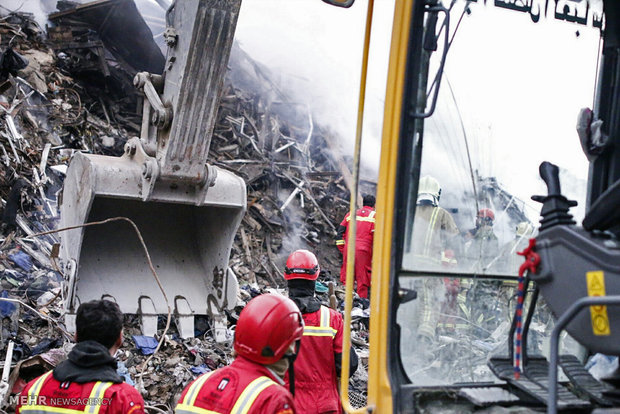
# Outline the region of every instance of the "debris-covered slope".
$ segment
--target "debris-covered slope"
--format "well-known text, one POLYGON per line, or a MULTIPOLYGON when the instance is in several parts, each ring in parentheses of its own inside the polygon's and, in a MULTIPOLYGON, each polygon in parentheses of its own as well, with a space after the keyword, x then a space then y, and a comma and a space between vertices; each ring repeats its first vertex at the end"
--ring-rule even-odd
MULTIPOLYGON (((56 15, 56 25, 49 35, 26 13, 12 13, 0 17, 0 196, 2 200, 2 240, 0 246, 0 313, 3 319, 0 358, 5 358, 8 339, 15 341, 10 387, 16 393, 25 382, 55 365, 69 351, 71 338, 63 325, 63 297, 61 264, 56 259, 58 235, 32 236, 55 229, 58 221, 57 200, 68 162, 75 150, 106 155, 120 155, 127 139, 140 133, 142 98, 131 86, 131 80, 137 69, 119 55, 113 39, 101 37, 68 8, 56 15)), ((335 231, 348 207, 348 191, 343 179, 346 162, 337 156, 335 136, 307 111, 307 107, 279 89, 266 68, 260 66, 238 47, 234 47, 210 150, 209 162, 242 176, 248 185, 248 209, 236 237, 229 264, 241 282, 240 306, 228 316, 230 338, 242 304, 260 292, 285 287, 282 271, 287 255, 298 247, 316 251, 322 266, 321 282, 337 281, 340 268, 340 256, 333 244, 335 231)), ((119 355, 120 369, 127 369, 126 378, 144 391, 146 403, 169 411, 183 387, 197 375, 231 362, 230 345, 213 342, 208 317, 196 318, 196 338, 181 341, 172 326, 159 352, 144 366, 150 347, 149 339, 141 337, 137 318, 127 315, 124 345, 119 355)), ((368 311, 361 306, 355 319, 355 344, 362 357, 366 352, 368 311)), ((361 369, 352 382, 354 403, 362 403, 365 371, 361 369)), ((321 297, 328 303, 326 292, 321 297)))

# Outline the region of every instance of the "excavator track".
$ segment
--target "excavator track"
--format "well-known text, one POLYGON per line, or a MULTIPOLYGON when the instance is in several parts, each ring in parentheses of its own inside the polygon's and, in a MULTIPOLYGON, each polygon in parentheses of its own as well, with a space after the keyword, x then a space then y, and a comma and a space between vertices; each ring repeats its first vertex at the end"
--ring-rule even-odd
MULTIPOLYGON (((489 366, 498 378, 506 381, 511 385, 541 405, 546 405, 548 398, 548 361, 543 357, 530 357, 519 379, 514 378, 514 368, 512 362, 509 358, 501 357, 494 357, 489 360, 489 366)), ((563 409, 585 409, 592 406, 591 402, 574 395, 564 384, 558 384, 558 408, 563 409)))
POLYGON ((605 393, 613 392, 615 389, 611 386, 601 382, 596 379, 589 373, 578 359, 573 355, 561 355, 559 358, 559 362, 565 374, 569 379, 572 385, 581 393, 586 395, 598 404, 604 406, 612 406, 612 402, 607 398, 605 397, 605 393))

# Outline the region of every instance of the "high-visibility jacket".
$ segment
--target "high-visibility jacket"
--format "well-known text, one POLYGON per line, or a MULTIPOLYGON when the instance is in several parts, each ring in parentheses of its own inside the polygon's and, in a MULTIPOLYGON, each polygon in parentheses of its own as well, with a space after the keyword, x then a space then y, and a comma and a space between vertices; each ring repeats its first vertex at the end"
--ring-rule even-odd
POLYGON ((342 354, 343 319, 340 313, 322 305, 318 311, 302 314, 305 325, 299 352, 294 362, 295 378, 295 404, 298 412, 307 414, 341 413, 342 409, 339 398, 335 358, 335 353, 342 354))
POLYGON ((188 385, 184 390, 175 409, 175 414, 291 414, 296 413, 292 395, 283 385, 283 381, 265 366, 253 362, 241 356, 237 356, 231 365, 202 375, 188 385))
MULTIPOLYGON (((376 213, 373 207, 365 206, 357 211, 356 216, 356 250, 363 250, 372 251, 372 246, 374 234, 375 222, 375 217, 376 213)), ((340 236, 336 241, 336 246, 346 246, 348 238, 348 227, 351 219, 350 217, 350 213, 347 213, 340 224, 339 235, 340 236)), ((346 247, 344 247, 344 251, 346 252, 346 247)))
MULTIPOLYGON (((356 235, 355 248, 356 252, 355 269, 355 278, 357 282, 357 292, 362 297, 367 297, 370 285, 371 273, 372 249, 375 225, 375 217, 376 213, 373 207, 365 206, 356 212, 356 235)), ((348 246, 348 230, 351 219, 349 213, 347 213, 341 223, 338 231, 339 237, 336 244, 343 255, 343 263, 341 270, 340 279, 342 283, 346 283, 346 269, 348 246)))
POLYGON ((464 257, 471 271, 479 272, 495 270, 500 264, 498 261, 500 252, 498 239, 493 230, 493 227, 484 225, 468 232, 472 238, 465 243, 464 257))
POLYGON ((125 383, 99 382, 78 383, 68 381, 60 382, 53 377, 52 370, 29 382, 23 390, 18 399, 16 413, 27 414, 42 414, 49 413, 72 414, 115 414, 119 413, 130 414, 144 414, 144 401, 138 391, 133 387, 125 383))
POLYGON ((437 266, 441 266, 446 259, 445 254, 445 249, 451 249, 450 242, 453 238, 459 234, 458 228, 449 212, 440 207, 429 205, 417 205, 415 214, 413 234, 414 239, 412 243, 413 253, 416 259, 427 265, 437 266))

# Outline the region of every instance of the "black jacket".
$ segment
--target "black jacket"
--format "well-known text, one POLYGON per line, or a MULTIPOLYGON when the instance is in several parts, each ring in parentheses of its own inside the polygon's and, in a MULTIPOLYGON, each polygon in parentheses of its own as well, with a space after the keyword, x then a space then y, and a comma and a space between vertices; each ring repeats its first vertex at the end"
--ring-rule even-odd
POLYGON ((79 383, 84 383, 96 381, 101 381, 117 383, 123 383, 122 377, 116 372, 117 368, 116 360, 111 356, 108 349, 103 345, 95 341, 84 341, 76 344, 69 354, 68 359, 59 364, 53 371, 54 378, 60 382, 69 381, 79 383))

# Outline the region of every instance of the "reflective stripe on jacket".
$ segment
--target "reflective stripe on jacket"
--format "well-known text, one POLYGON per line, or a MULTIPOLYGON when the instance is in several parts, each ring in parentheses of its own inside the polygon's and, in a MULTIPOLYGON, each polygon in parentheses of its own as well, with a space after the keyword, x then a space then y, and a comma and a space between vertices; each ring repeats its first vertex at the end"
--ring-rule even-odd
MULTIPOLYGON (((374 234, 376 211, 371 207, 365 206, 356 212, 356 250, 363 250, 372 251, 372 246, 374 234)), ((348 227, 351 219, 348 212, 340 224, 341 228, 344 227, 344 233, 342 239, 337 241, 337 245, 345 244, 345 252, 348 244, 348 227)))
POLYGON ((299 353, 295 361, 295 404, 298 412, 306 414, 331 413, 341 413, 342 409, 340 404, 336 372, 335 353, 342 354, 343 319, 340 313, 322 305, 318 311, 302 314, 305 325, 299 353))
POLYGON ((427 205, 420 205, 416 207, 413 234, 413 253, 416 258, 434 262, 438 265, 441 264, 442 254, 449 247, 449 240, 459 234, 459 230, 450 214, 444 208, 427 205))
MULTIPOLYGON (((371 207, 365 206, 356 212, 356 234, 355 249, 357 258, 355 261, 355 278, 358 284, 358 294, 363 297, 367 297, 367 289, 370 285, 370 274, 376 211, 371 207), (362 252, 366 252, 365 256, 362 252)), ((348 232, 350 220, 350 215, 347 213, 341 223, 338 231, 342 238, 343 244, 338 244, 341 241, 337 241, 337 246, 343 255, 343 262, 341 268, 340 277, 341 283, 346 283, 346 267, 348 252, 348 232)))
POLYGON ((264 413, 269 414, 286 413, 291 414, 295 413, 292 395, 284 387, 274 380, 275 376, 264 366, 253 362, 241 356, 237 357, 231 365, 200 376, 185 388, 175 409, 176 414, 218 414, 222 413, 243 414, 253 414, 264 413))
MULTIPOLYGON (((276 383, 268 377, 262 376, 249 383, 237 399, 235 404, 230 412, 232 414, 247 414, 258 396, 264 389, 272 385, 276 385, 276 383)), ((203 385, 213 372, 204 375, 198 380, 191 385, 183 400, 177 406, 175 412, 179 414, 186 413, 201 413, 208 414, 213 413, 217 414, 216 412, 194 406, 197 397, 203 385)))
MULTIPOLYGON (((97 414, 105 412, 110 412, 111 398, 104 399, 107 390, 111 387, 115 385, 111 382, 92 382, 84 384, 68 383, 60 383, 52 377, 53 370, 37 378, 27 391, 27 403, 19 406, 17 412, 25 414, 63 413, 66 414, 97 414), (58 395, 46 391, 50 391, 50 388, 67 390, 72 385, 78 388, 77 392, 72 393, 68 392, 58 395)), ((142 406, 138 406, 142 414, 142 406)))
POLYGON ((319 326, 311 326, 305 325, 303 336, 324 336, 334 338, 337 332, 336 330, 330 326, 330 313, 329 308, 322 306, 318 312, 320 313, 320 322, 319 326))

